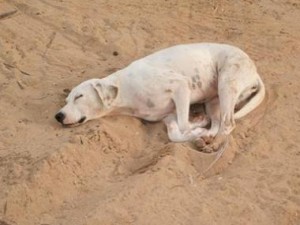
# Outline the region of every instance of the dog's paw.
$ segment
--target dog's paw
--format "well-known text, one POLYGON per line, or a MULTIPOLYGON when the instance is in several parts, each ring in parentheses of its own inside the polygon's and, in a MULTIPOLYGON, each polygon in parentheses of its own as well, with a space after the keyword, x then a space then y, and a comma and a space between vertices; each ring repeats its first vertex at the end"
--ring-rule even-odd
POLYGON ((194 143, 197 148, 201 151, 206 152, 205 149, 208 146, 212 143, 213 139, 214 138, 210 136, 210 137, 203 136, 205 137, 200 137, 195 140, 194 143))
POLYGON ((220 136, 216 136, 215 138, 211 136, 209 137, 203 137, 196 139, 194 143, 198 149, 202 152, 207 153, 213 153, 219 151, 219 150, 224 144, 227 139, 226 140, 226 136, 222 135, 220 136))
POLYGON ((215 144, 216 143, 210 143, 212 144, 205 145, 201 150, 202 152, 207 153, 212 153, 217 152, 220 146, 215 144))

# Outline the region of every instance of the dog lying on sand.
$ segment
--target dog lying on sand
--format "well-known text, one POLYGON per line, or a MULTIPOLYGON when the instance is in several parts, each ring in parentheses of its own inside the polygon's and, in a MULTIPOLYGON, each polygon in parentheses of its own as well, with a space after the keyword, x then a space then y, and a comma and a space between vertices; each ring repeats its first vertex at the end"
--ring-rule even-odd
POLYGON ((235 120, 244 116, 257 107, 265 97, 265 88, 253 62, 246 53, 236 47, 224 44, 208 43, 197 43, 176 46, 161 50, 143 58, 135 61, 128 66, 102 79, 93 79, 85 81, 72 89, 66 100, 66 104, 55 116, 56 120, 62 124, 68 126, 81 124, 89 120, 111 115, 129 115, 149 121, 164 121, 167 127, 169 139, 174 142, 182 142, 198 140, 209 137, 215 138, 212 143, 203 146, 203 150, 209 152, 218 150, 221 145, 235 127, 235 120), (190 104, 201 103, 205 105, 206 114, 209 119, 204 119, 192 122, 189 119, 190 104))

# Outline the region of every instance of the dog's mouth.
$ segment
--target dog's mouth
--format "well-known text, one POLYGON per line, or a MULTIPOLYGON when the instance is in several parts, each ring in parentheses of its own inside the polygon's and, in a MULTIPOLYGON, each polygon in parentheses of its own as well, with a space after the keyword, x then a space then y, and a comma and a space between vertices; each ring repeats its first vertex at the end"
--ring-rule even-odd
POLYGON ((78 125, 79 124, 83 123, 86 119, 86 116, 84 116, 78 121, 78 125))
POLYGON ((86 116, 83 116, 80 120, 75 123, 66 124, 62 124, 64 128, 65 127, 69 127, 67 128, 72 127, 73 127, 77 126, 81 124, 85 121, 86 121, 86 116))

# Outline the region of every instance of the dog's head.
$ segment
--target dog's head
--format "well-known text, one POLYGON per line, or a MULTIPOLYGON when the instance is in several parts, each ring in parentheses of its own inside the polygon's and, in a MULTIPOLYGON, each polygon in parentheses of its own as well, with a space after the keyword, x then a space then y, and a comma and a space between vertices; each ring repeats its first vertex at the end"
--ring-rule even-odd
POLYGON ((66 99, 66 105, 55 115, 55 119, 63 125, 69 126, 74 125, 78 125, 83 123, 89 120, 101 117, 105 115, 110 112, 113 103, 117 97, 118 89, 117 87, 110 84, 108 84, 101 79, 92 79, 84 82, 73 88, 66 99))

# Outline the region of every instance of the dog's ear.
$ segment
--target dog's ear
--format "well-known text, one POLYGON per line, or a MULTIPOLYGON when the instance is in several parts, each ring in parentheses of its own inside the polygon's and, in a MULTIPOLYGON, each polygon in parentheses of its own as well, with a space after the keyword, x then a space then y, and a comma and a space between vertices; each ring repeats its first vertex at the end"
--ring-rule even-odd
POLYGON ((100 82, 95 82, 97 83, 92 84, 93 88, 95 89, 99 96, 105 108, 109 108, 113 103, 116 99, 118 94, 118 87, 109 84, 105 84, 100 82))

